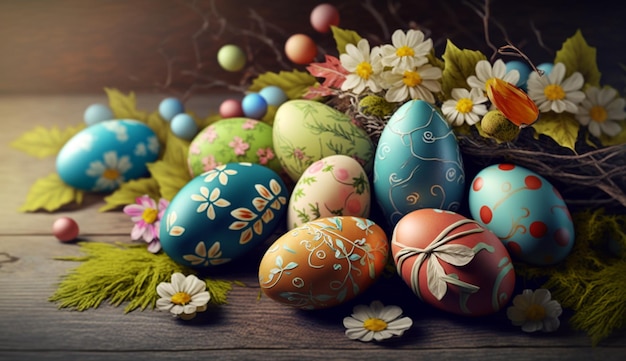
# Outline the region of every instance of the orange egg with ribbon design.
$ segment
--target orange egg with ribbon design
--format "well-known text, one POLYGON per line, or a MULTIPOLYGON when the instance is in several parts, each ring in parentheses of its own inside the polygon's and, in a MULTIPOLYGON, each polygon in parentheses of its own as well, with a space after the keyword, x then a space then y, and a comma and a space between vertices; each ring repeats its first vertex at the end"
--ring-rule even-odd
POLYGON ((391 243, 391 250, 398 274, 420 299, 433 306, 448 312, 469 316, 480 316, 495 313, 501 309, 509 302, 515 286, 515 273, 508 251, 497 237, 477 222, 454 212, 427 208, 414 211, 404 216, 395 226, 391 243))

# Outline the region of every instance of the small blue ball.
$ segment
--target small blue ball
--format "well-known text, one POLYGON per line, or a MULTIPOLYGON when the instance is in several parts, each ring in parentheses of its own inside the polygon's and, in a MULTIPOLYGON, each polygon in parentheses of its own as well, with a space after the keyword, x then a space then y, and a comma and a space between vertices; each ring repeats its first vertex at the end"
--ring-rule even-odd
POLYGON ((266 114, 268 107, 268 103, 260 94, 256 93, 250 93, 243 98, 241 103, 243 112, 246 117, 254 119, 259 120, 266 114))
POLYGON ((525 62, 517 60, 513 60, 506 63, 506 71, 507 73, 512 70, 517 70, 520 75, 518 82, 516 84, 520 89, 526 90, 526 84, 529 76, 531 72, 531 67, 525 62))
POLYGON ((265 99, 268 105, 278 106, 287 101, 289 99, 285 93, 280 87, 276 86, 267 86, 260 90, 259 94, 265 99))
POLYGON ((170 128, 174 134, 181 139, 190 140, 195 137, 198 131, 198 127, 193 118, 189 115, 185 113, 179 113, 173 117, 170 124, 170 128))
POLYGON ((554 64, 550 63, 541 63, 543 64, 539 64, 537 67, 538 70, 542 70, 546 76, 550 74, 553 68, 554 64))
POLYGON ((89 126, 105 120, 110 120, 114 119, 114 115, 112 111, 108 105, 96 103, 89 106, 85 111, 84 115, 84 119, 85 123, 89 126))
POLYGON ((169 97, 162 100, 159 105, 159 113, 162 118, 166 121, 171 121, 175 116, 179 114, 184 113, 184 106, 182 102, 178 99, 173 97, 169 97))

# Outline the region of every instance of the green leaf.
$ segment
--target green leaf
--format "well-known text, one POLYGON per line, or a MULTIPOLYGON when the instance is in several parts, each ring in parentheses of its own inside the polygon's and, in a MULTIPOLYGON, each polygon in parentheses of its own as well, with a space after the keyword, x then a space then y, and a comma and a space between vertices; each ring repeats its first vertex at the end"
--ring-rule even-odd
POLYGON ((361 39, 361 36, 357 33, 355 31, 342 29, 335 26, 331 26, 331 30, 337 47, 338 54, 346 53, 345 48, 347 44, 352 44, 356 45, 361 39))
POLYGON ((42 158, 56 155, 69 139, 85 127, 85 123, 74 126, 70 126, 62 130, 55 126, 49 129, 41 126, 38 126, 31 130, 24 133, 10 144, 13 148, 17 149, 37 158, 42 158))
POLYGON ((561 49, 556 52, 554 63, 563 63, 566 68, 566 77, 575 72, 580 72, 584 78, 586 84, 594 86, 600 86, 600 82, 601 74, 597 65, 596 56, 596 48, 589 46, 583 37, 581 31, 578 29, 574 36, 567 39, 563 44, 561 49))
POLYGON ((486 56, 479 51, 469 50, 462 50, 457 47, 448 39, 444 54, 442 56, 445 62, 442 77, 442 91, 444 94, 445 98, 450 98, 452 89, 457 88, 462 88, 469 89, 469 85, 467 83, 467 78, 472 75, 475 75, 475 68, 477 63, 481 60, 487 60, 486 56))
POLYGON ((163 160, 160 160, 156 162, 148 164, 148 169, 158 184, 161 197, 171 201, 181 188, 187 184, 192 179, 187 169, 163 160))
POLYGON ((264 73, 255 78, 249 88, 249 91, 257 92, 264 88, 264 87, 272 85, 277 86, 283 90, 289 99, 300 99, 308 89, 311 86, 317 83, 316 78, 306 72, 294 70, 292 71, 280 71, 279 73, 269 72, 264 73))
POLYGON ((148 164, 148 169, 158 184, 161 197, 171 201, 181 188, 188 183, 191 179, 187 164, 187 158, 189 146, 189 142, 181 139, 177 137, 170 132, 168 135, 167 145, 162 160, 148 164))
POLYGON ((133 204, 136 202, 136 198, 146 194, 157 201, 161 197, 158 182, 152 178, 142 178, 135 180, 131 180, 124 183, 116 190, 108 196, 104 197, 105 205, 99 208, 100 212, 110 211, 129 204, 133 204))
POLYGON ((154 131, 161 145, 166 144, 168 134, 170 130, 170 124, 162 119, 158 111, 157 110, 147 115, 142 119, 136 119, 141 121, 149 127, 154 131))
POLYGON ((546 113, 542 113, 538 121, 531 125, 538 135, 545 135, 553 139, 557 144, 570 149, 575 152, 575 145, 580 127, 579 123, 575 118, 573 114, 567 113, 559 113, 550 112, 546 113))
POLYGON ((211 114, 206 117, 206 118, 198 120, 198 128, 200 131, 216 121, 221 120, 222 118, 220 114, 211 114))
POLYGON ((142 120, 146 119, 147 115, 145 111, 141 111, 136 108, 136 99, 135 94, 131 91, 127 96, 116 89, 109 88, 105 88, 109 101, 109 105, 114 115, 118 119, 127 119, 142 120))
POLYGON ((18 209, 23 212, 31 212, 44 209, 43 210, 51 212, 57 210, 63 206, 73 202, 78 204, 82 203, 83 197, 83 191, 75 189, 62 181, 58 174, 54 173, 42 178, 38 179, 31 187, 27 196, 25 203, 18 209))

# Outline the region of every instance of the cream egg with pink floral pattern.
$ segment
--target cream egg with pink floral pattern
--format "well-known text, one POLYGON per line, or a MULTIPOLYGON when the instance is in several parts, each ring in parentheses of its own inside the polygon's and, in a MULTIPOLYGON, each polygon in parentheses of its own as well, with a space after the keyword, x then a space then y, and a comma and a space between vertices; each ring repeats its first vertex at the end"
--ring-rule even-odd
POLYGON ((300 177, 291 194, 287 215, 287 224, 290 229, 297 227, 307 222, 323 217, 346 216, 369 217, 371 198, 369 180, 362 166, 352 157, 338 154, 325 157, 311 164, 300 177))

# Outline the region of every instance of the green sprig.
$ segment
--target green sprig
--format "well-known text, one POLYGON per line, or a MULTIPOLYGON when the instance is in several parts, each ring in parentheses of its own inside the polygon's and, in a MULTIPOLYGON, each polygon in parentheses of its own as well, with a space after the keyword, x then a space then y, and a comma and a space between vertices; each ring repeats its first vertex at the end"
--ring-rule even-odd
MULTIPOLYGON (((169 282, 173 273, 178 272, 185 274, 195 274, 194 270, 185 267, 176 263, 164 253, 154 254, 147 251, 144 245, 115 244, 100 242, 80 242, 80 248, 87 256, 57 258, 61 260, 83 262, 65 276, 54 294, 48 300, 57 303, 60 308, 69 308, 80 311, 98 307, 102 302, 107 301, 117 307, 126 301, 125 314, 138 308, 142 310, 155 307, 158 296, 155 289, 160 282, 169 282)), ((211 295, 210 303, 216 305, 225 304, 233 282, 222 280, 205 279, 207 289, 211 295)))

